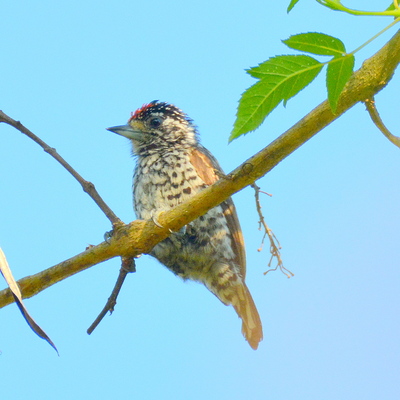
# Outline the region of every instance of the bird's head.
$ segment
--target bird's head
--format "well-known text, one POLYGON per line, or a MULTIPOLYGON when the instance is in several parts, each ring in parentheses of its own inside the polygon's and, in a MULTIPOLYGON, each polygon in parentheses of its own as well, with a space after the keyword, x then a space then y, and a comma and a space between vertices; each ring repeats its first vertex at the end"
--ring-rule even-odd
POLYGON ((154 101, 146 104, 134 112, 126 125, 111 127, 108 130, 131 139, 133 147, 133 153, 139 155, 152 154, 159 152, 167 151, 178 146, 185 148, 196 145, 197 141, 196 134, 196 129, 191 119, 181 110, 175 106, 164 102, 154 101))

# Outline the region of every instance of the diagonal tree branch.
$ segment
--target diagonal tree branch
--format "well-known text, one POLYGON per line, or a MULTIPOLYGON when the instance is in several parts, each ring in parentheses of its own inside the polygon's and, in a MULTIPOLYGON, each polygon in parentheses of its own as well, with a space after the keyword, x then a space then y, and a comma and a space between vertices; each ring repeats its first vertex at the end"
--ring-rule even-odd
POLYGON ((13 119, 0 110, 0 122, 8 124, 27 136, 43 148, 43 150, 53 157, 57 161, 81 184, 82 188, 95 202, 104 213, 114 227, 122 223, 122 222, 107 205, 101 197, 92 183, 84 179, 55 149, 50 146, 27 128, 19 121, 13 119))
MULTIPOLYGON (((357 103, 370 98, 384 88, 391 78, 397 66, 400 62, 400 31, 398 31, 390 41, 372 57, 364 62, 363 66, 355 72, 345 88, 340 98, 336 114, 333 114, 327 101, 323 102, 287 131, 228 175, 175 208, 160 215, 158 221, 162 228, 149 221, 136 220, 129 224, 118 227, 109 243, 104 242, 74 257, 34 275, 21 279, 18 283, 24 298, 33 296, 48 287, 76 273, 108 259, 118 256, 133 257, 142 253, 147 253, 160 241, 169 236, 170 230, 177 231, 183 226, 219 204, 228 197, 254 182, 263 176, 308 140, 357 103)), ((11 293, 6 289, 0 292, 0 308, 14 301, 11 293)))

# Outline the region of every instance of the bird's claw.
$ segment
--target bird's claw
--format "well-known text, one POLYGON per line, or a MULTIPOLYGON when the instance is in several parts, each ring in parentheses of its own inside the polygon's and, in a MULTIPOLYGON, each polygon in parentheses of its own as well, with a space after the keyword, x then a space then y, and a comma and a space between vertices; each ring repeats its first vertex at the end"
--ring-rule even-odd
POLYGON ((105 242, 110 243, 110 239, 111 239, 114 233, 114 230, 109 231, 105 232, 103 237, 104 237, 105 242))
POLYGON ((181 229, 180 227, 180 230, 173 233, 179 236, 183 236, 187 233, 187 229, 188 225, 184 225, 181 229))
MULTIPOLYGON (((164 211, 161 211, 157 212, 157 216, 155 210, 152 210, 151 213, 151 218, 154 224, 159 227, 161 228, 165 228, 158 220, 158 216, 164 211)), ((184 235, 186 232, 186 224, 185 226, 180 229, 180 230, 176 232, 172 230, 169 227, 168 229, 171 234, 184 235)))
POLYGON ((157 212, 157 214, 158 215, 154 215, 156 212, 157 211, 153 210, 151 212, 151 218, 154 224, 159 227, 162 228, 164 228, 164 226, 162 226, 159 222, 157 218, 158 218, 158 216, 163 212, 157 212))

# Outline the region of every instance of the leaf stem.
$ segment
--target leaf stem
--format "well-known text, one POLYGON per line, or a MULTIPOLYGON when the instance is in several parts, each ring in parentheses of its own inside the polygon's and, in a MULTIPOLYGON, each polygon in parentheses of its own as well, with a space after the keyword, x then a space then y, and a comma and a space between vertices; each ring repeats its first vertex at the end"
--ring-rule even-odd
POLYGON ((387 26, 382 30, 376 34, 371 38, 368 40, 363 44, 351 52, 350 54, 354 54, 366 46, 378 37, 389 29, 393 26, 400 21, 400 17, 398 18, 396 18, 392 23, 387 26))
POLYGON ((324 6, 334 10, 339 11, 345 12, 349 14, 361 16, 387 16, 400 17, 400 10, 398 6, 398 1, 394 0, 395 10, 377 11, 364 11, 352 9, 348 8, 340 3, 340 0, 315 0, 319 3, 324 6))

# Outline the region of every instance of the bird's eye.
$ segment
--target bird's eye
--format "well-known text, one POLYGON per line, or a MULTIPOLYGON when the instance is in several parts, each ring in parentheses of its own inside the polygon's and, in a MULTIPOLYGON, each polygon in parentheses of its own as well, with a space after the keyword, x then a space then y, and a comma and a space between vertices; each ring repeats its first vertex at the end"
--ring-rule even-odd
POLYGON ((150 119, 149 123, 152 128, 156 128, 160 126, 162 123, 162 119, 158 117, 153 117, 155 118, 150 119))

